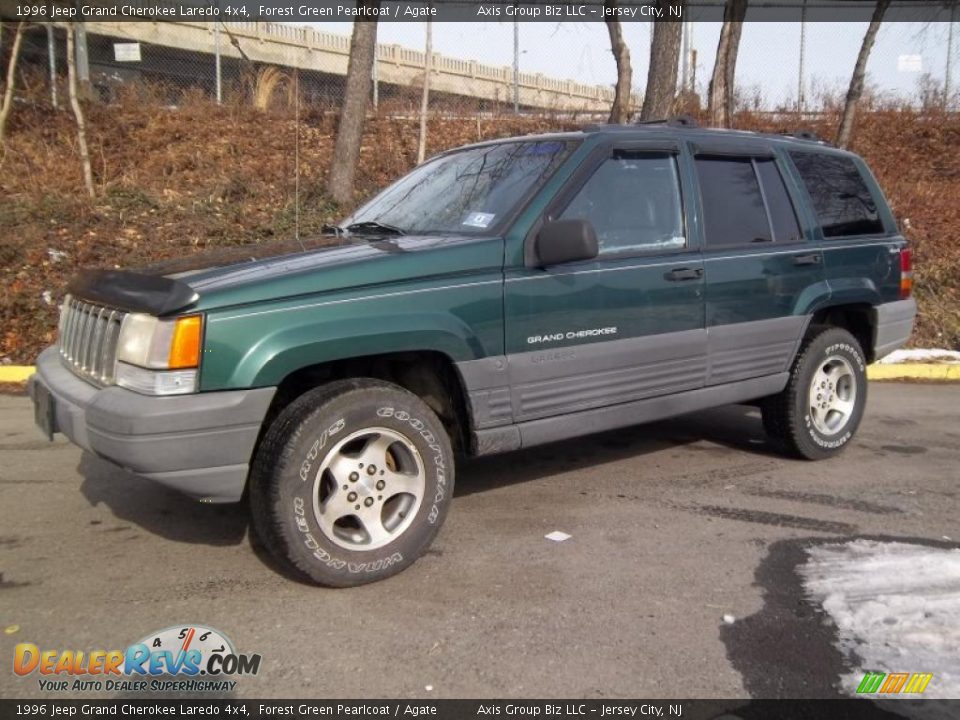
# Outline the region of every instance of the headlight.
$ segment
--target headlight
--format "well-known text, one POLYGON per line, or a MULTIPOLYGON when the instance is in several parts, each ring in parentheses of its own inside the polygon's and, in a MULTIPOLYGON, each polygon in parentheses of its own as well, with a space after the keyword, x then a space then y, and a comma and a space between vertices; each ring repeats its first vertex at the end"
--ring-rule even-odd
POLYGON ((202 315, 186 316, 170 320, 164 320, 146 314, 132 313, 124 319, 117 345, 117 359, 116 384, 141 393, 155 395, 185 394, 196 391, 200 358, 202 331, 202 315))

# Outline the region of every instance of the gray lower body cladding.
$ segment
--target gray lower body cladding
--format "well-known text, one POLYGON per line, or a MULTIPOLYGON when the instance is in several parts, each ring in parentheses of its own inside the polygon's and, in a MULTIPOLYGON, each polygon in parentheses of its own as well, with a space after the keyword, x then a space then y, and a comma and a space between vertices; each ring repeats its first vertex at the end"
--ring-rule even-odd
POLYGON ((604 431, 663 419, 686 413, 726 404, 740 403, 780 392, 787 384, 789 373, 783 372, 778 374, 666 395, 547 418, 518 423, 504 427, 475 430, 474 435, 474 452, 478 455, 495 454, 604 431))
POLYGON ((30 395, 36 399, 36 384, 42 384, 53 397, 56 429, 77 445, 125 469, 199 499, 211 502, 232 502, 240 500, 246 481, 249 462, 264 418, 275 393, 275 387, 166 397, 149 397, 118 387, 97 388, 75 376, 62 364, 56 349, 50 348, 37 359, 37 373, 29 380, 30 395))
POLYGON ((457 364, 468 393, 474 429, 486 429, 599 408, 774 375, 788 369, 810 320, 810 315, 781 317, 629 338, 572 345, 561 345, 457 364))
POLYGON ((780 391, 786 384, 788 370, 811 316, 789 316, 632 338, 548 348, 462 363, 458 366, 466 385, 473 414, 474 449, 477 454, 491 454, 633 424, 642 423, 713 406, 750 400, 780 391))
POLYGON ((916 300, 912 297, 905 300, 895 302, 885 303, 872 308, 873 324, 875 330, 873 354, 873 360, 878 360, 905 344, 912 331, 917 310, 916 300))

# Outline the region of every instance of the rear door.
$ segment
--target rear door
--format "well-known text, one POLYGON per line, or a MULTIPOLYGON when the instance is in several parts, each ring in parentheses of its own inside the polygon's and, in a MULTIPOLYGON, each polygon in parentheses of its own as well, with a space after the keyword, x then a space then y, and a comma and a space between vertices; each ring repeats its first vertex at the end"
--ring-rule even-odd
POLYGON ((706 324, 710 361, 705 384, 714 385, 779 373, 787 369, 809 321, 807 301, 823 288, 824 275, 822 251, 811 233, 805 233, 794 204, 799 191, 785 172, 785 162, 768 143, 730 143, 722 141, 695 145, 694 157, 700 201, 706 282, 706 324))
POLYGON ((877 304, 900 299, 900 265, 899 250, 906 241, 898 234, 895 222, 872 175, 859 158, 845 154, 796 150, 788 153, 809 196, 817 230, 824 252, 825 273, 830 286, 832 302, 877 304))
POLYGON ((704 384, 706 362, 703 297, 703 266, 697 247, 689 242, 687 228, 690 220, 684 200, 692 190, 682 175, 677 142, 665 141, 609 143, 600 146, 555 198, 541 220, 581 218, 590 221, 599 236, 600 254, 596 259, 544 268, 535 265, 530 252, 539 224, 527 238, 527 264, 506 271, 505 296, 506 347, 514 420, 523 421, 699 388, 704 384))

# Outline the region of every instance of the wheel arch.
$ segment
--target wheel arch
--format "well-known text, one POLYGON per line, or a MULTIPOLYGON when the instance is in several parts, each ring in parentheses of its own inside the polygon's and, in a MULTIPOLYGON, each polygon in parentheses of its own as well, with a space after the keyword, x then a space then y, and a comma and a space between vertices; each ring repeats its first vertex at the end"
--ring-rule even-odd
POLYGON ((446 353, 435 350, 410 350, 339 358, 303 366, 285 375, 277 385, 277 391, 263 424, 266 429, 274 418, 295 399, 315 387, 336 380, 354 378, 372 378, 390 382, 418 396, 435 412, 447 430, 455 450, 465 452, 469 447, 471 420, 465 385, 453 359, 446 353))
POLYGON ((856 338, 862 349, 868 363, 875 360, 875 344, 876 330, 873 310, 875 306, 868 302, 850 302, 830 305, 817 309, 813 314, 809 327, 826 326, 841 328, 849 332, 856 338))

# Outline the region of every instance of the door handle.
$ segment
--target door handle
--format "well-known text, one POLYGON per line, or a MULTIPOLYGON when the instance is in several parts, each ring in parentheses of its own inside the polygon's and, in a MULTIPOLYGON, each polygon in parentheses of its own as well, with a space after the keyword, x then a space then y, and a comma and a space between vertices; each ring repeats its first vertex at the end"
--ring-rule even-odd
POLYGON ((822 262, 822 253, 810 253, 812 254, 798 255, 793 257, 792 261, 794 265, 816 265, 822 262))
POLYGON ((675 268, 664 274, 667 281, 676 281, 695 280, 701 278, 703 274, 703 270, 700 268, 675 268))

